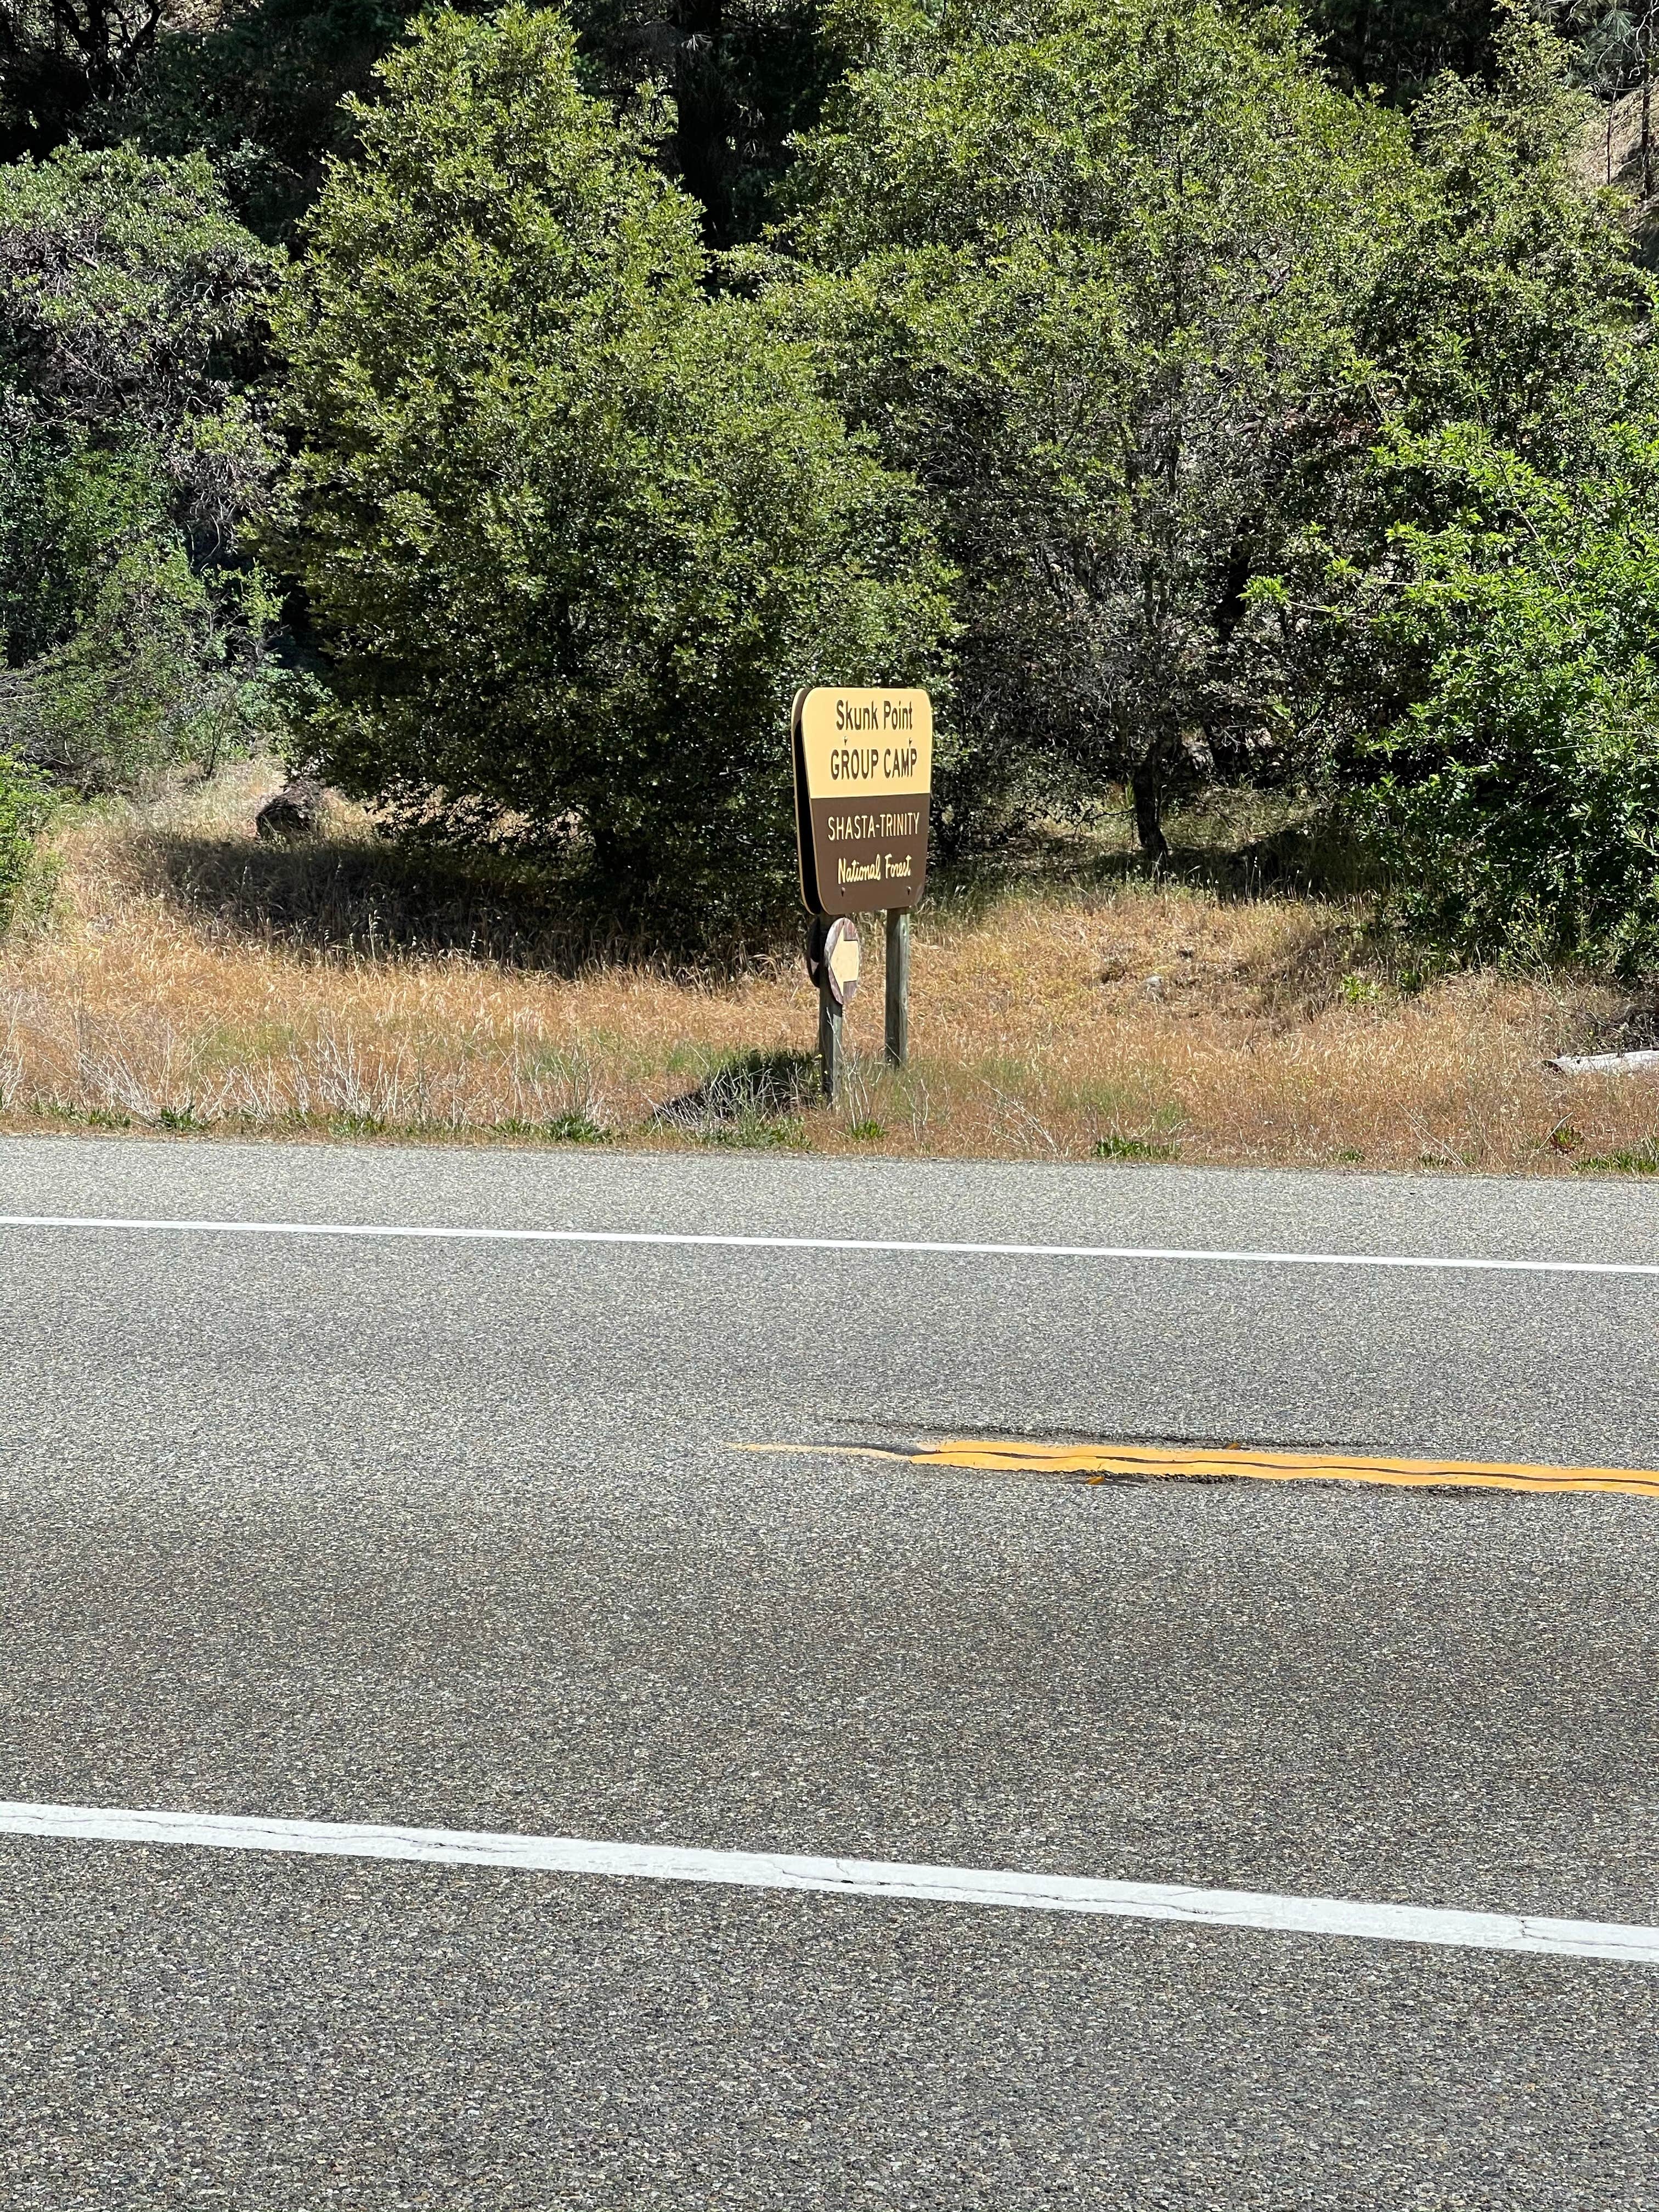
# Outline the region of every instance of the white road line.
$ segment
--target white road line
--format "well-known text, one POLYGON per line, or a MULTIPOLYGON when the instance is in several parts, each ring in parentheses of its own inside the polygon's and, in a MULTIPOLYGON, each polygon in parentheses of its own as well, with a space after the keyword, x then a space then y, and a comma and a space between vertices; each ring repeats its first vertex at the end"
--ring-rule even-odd
POLYGON ((0 1832, 36 1838, 178 1845, 722 1885, 1176 1922, 1187 1924, 1546 1954, 1644 1966, 1659 1965, 1659 1927, 1431 1909, 1400 1905, 1091 1879, 1018 1871, 647 1845, 573 1838, 148 1810, 0 1802, 0 1832))
POLYGON ((1546 1259, 1011 1243, 679 1232, 64 1216, 0 1215, 0 1228, 307 1237, 836 1252, 1047 1260, 1146 1261, 1249 1266, 1458 1271, 1650 1278, 1659 1277, 1659 1264, 1546 1259))

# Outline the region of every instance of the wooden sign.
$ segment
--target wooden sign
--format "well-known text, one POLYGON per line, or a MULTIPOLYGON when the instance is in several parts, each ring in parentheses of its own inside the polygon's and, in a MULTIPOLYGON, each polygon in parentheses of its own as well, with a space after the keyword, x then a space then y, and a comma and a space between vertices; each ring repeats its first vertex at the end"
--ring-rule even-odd
POLYGON ((933 757, 932 702, 923 690, 819 687, 797 693, 792 720, 800 883, 804 903, 815 915, 840 916, 878 910, 907 911, 920 900, 926 880, 933 757))

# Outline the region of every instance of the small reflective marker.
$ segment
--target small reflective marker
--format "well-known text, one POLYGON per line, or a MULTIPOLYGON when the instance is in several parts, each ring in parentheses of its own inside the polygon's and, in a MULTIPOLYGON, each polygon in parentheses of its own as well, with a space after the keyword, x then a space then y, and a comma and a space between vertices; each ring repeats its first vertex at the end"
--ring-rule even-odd
POLYGON ((859 986, 861 972, 861 945, 856 923, 848 916, 832 921, 825 937, 824 966, 830 988, 838 1003, 844 1007, 850 1003, 859 986))

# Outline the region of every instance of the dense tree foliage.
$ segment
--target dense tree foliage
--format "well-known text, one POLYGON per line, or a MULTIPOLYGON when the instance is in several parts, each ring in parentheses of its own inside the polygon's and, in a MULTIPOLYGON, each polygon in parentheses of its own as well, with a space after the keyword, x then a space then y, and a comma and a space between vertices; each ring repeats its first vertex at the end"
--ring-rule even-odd
POLYGON ((1311 0, 1307 20, 1340 82, 1355 90, 1377 87, 1396 100, 1408 102, 1446 72, 1471 79, 1483 76, 1491 66, 1493 38, 1501 11, 1497 0, 1311 0))
POLYGON ((203 149, 210 157, 240 218, 267 240, 289 237, 320 187, 327 158, 350 149, 353 125, 342 99, 368 89, 375 65, 404 33, 408 10, 402 0, 257 0, 169 30, 149 47, 117 89, 88 112, 88 125, 100 137, 133 140, 152 153, 179 157, 203 149))
POLYGON ((1397 915, 1471 951, 1639 963, 1655 957, 1648 675, 1656 574, 1649 536, 1659 405, 1650 356, 1654 289, 1631 255, 1626 206, 1588 187, 1586 83, 1604 94, 1650 77, 1655 14, 1609 0, 1557 0, 1544 21, 1484 0, 1314 0, 1309 13, 1190 0, 585 0, 571 13, 472 4, 415 21, 402 0, 264 0, 185 14, 151 0, 0 0, 0 747, 86 783, 127 783, 287 726, 291 749, 408 829, 582 852, 624 908, 669 906, 727 929, 783 894, 790 842, 781 732, 790 690, 816 674, 920 677, 949 702, 939 763, 952 835, 987 841, 1030 814, 1127 786, 1145 852, 1162 862, 1170 801, 1206 777, 1276 778, 1339 799, 1392 870, 1397 915), (314 661, 303 687, 274 664, 275 592, 249 556, 257 534, 314 661))
POLYGON ((1129 780, 1143 846, 1161 856, 1165 796, 1223 753, 1242 759, 1273 741, 1281 681, 1249 607, 1252 580, 1278 569, 1323 416, 1352 376, 1352 322, 1400 226, 1410 181, 1402 128, 1322 82, 1292 25, 1250 24, 1201 0, 1140 0, 1105 11, 1084 0, 937 1, 883 21, 802 156, 793 244, 817 276, 798 288, 796 307, 831 360, 844 405, 932 493, 963 586, 962 708, 968 742, 958 806, 989 808, 1006 770, 1042 752, 1091 781, 1129 780))
POLYGON ((0 161, 54 151, 78 130, 88 111, 98 102, 118 100, 132 85, 161 33, 164 0, 0 0, 0 161))
POLYGON ((1370 590, 1374 648, 1409 675, 1410 703, 1382 732, 1360 736, 1357 810, 1393 868, 1395 915, 1429 939, 1475 953, 1540 960, 1568 957, 1626 971, 1653 967, 1659 957, 1659 443, 1632 438, 1605 475, 1567 481, 1543 477, 1469 428, 1401 445, 1387 457, 1387 472, 1432 483, 1450 518, 1433 531, 1408 526, 1398 532, 1389 591, 1370 590))
POLYGON ((1401 236, 1358 322, 1358 343, 1388 374, 1387 410, 1414 431, 1459 420, 1477 421, 1542 467, 1571 471, 1597 453, 1607 427, 1646 402, 1646 325, 1654 297, 1650 283, 1634 264, 1620 204, 1587 190, 1580 165, 1588 107, 1571 87, 1563 46, 1543 25, 1511 16, 1499 34, 1492 86, 1443 78, 1413 112, 1413 125, 1422 181, 1413 224, 1401 236))
MULTIPOLYGON (((348 95, 373 95, 375 70, 414 20, 407 0, 253 0, 253 4, 167 29, 149 40, 85 107, 85 122, 103 137, 133 137, 151 151, 175 155, 207 148, 244 219, 264 237, 289 236, 319 189, 327 158, 350 151, 356 127, 348 95)), ((767 217, 769 194, 788 165, 790 136, 815 120, 825 90, 839 69, 837 42, 826 27, 821 0, 580 0, 570 11, 588 87, 625 112, 644 83, 658 86, 671 102, 653 158, 698 200, 708 242, 719 247, 755 236, 767 217)), ((487 12, 471 0, 461 12, 487 12)))
POLYGON ((585 56, 613 100, 622 101, 643 80, 660 83, 672 103, 672 123, 659 156, 702 206, 708 242, 719 248, 756 238, 769 216, 770 196, 791 163, 793 135, 815 124, 825 94, 841 70, 842 44, 822 0, 585 0, 574 12, 585 56))
POLYGON ((129 152, 65 153, 0 170, 0 629, 8 671, 0 679, 0 739, 88 783, 127 782, 173 760, 212 758, 264 717, 268 684, 262 641, 272 611, 269 593, 239 557, 238 531, 262 499, 276 463, 255 388, 263 333, 278 272, 276 259, 235 222, 205 159, 157 162, 129 152))
POLYGON ((313 728, 320 766, 349 789, 386 798, 434 826, 578 837, 621 906, 703 907, 724 922, 774 904, 787 885, 792 844, 785 729, 792 687, 815 679, 910 681, 934 672, 945 617, 942 580, 909 491, 851 439, 814 386, 806 359, 744 301, 710 298, 696 206, 649 161, 648 116, 630 133, 578 87, 573 37, 554 15, 508 9, 490 25, 436 18, 386 65, 381 102, 360 114, 362 155, 333 172, 308 231, 307 258, 280 320, 299 454, 287 494, 288 543, 331 652, 337 703, 313 728))
POLYGON ((1659 799, 1650 661, 1659 623, 1659 580, 1651 524, 1659 420, 1649 339, 1654 286, 1633 264, 1615 205, 1585 192, 1577 174, 1582 109, 1568 90, 1560 47, 1540 26, 1513 20, 1499 34, 1492 88, 1443 83, 1416 116, 1425 191, 1356 329, 1369 355, 1382 422, 1302 541, 1308 600, 1282 599, 1290 634, 1315 663, 1300 716, 1394 868, 1395 913, 1441 939, 1480 953, 1583 957, 1628 968, 1659 954, 1659 799))

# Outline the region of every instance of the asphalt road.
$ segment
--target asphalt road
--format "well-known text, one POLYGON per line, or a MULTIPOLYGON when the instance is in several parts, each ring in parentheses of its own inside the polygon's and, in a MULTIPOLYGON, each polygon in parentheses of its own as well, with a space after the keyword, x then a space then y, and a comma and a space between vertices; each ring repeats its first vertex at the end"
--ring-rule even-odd
MULTIPOLYGON (((1656 1923, 1656 1506, 1643 1498, 1235 1486, 1105 1487, 732 1446, 893 1443, 954 1432, 1227 1440, 1659 1468, 1659 1279, 1555 1274, 5 1228, 0 1247, 0 1796, 860 1856, 1656 1923)), ((1659 1971, 1365 1942, 704 1887, 0 1838, 0 2203, 9 2208, 434 2208, 436 2212, 749 2212, 751 2207, 1644 2208, 1659 2203, 1659 1971)), ((1659 1261, 1659 1196, 1638 1187, 672 1156, 544 1155, 56 1140, 0 1142, 0 1213, 623 1230, 1659 1261)))

